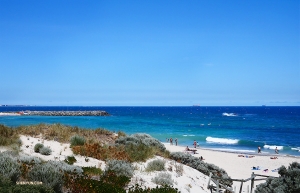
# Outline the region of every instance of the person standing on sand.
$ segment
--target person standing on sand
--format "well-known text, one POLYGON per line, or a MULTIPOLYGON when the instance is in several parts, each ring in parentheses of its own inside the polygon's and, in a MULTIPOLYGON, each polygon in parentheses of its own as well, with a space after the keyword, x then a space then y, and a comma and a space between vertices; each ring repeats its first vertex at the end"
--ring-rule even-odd
POLYGON ((195 149, 197 147, 197 143, 194 139, 194 143, 193 144, 195 149))
POLYGON ((258 148, 258 153, 261 153, 261 149, 259 145, 258 148))
POLYGON ((175 143, 177 147, 177 145, 178 141, 176 137, 175 139, 175 143))
POLYGON ((278 154, 279 152, 276 146, 275 151, 275 153, 278 154))
POLYGON ((173 145, 173 140, 174 139, 170 138, 170 145, 173 145))

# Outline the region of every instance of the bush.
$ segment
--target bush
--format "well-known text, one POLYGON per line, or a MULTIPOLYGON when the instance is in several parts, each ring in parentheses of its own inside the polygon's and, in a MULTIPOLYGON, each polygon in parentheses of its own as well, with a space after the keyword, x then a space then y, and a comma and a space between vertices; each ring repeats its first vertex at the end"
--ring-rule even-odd
POLYGON ((146 171, 161 171, 165 170, 165 161, 160 159, 156 159, 158 160, 154 160, 148 163, 146 169, 146 171))
POLYGON ((43 184, 47 186, 52 188, 55 192, 61 192, 63 184, 64 184, 64 178, 63 178, 65 173, 70 173, 78 175, 82 174, 83 170, 79 167, 77 166, 73 166, 69 165, 64 162, 50 161, 46 162, 48 163, 43 164, 39 164, 35 165, 28 175, 30 180, 43 182, 43 184))
POLYGON ((163 185, 160 187, 156 186, 158 187, 152 189, 148 188, 144 188, 137 184, 134 186, 129 188, 128 193, 180 193, 177 188, 173 188, 172 186, 167 185, 163 185))
POLYGON ((85 144, 85 138, 81 136, 75 135, 76 136, 72 136, 70 140, 71 147, 72 146, 81 146, 85 144))
POLYGON ((41 159, 37 157, 25 155, 21 155, 19 158, 19 161, 23 162, 21 163, 30 164, 28 165, 33 164, 33 165, 35 164, 39 164, 41 163, 41 159))
POLYGON ((23 184, 25 185, 20 185, 12 186, 8 189, 9 191, 7 192, 14 193, 32 193, 30 192, 37 193, 55 193, 55 191, 49 187, 46 186, 41 184, 40 185, 28 184, 23 184))
POLYGON ((40 148, 39 152, 43 155, 49 155, 53 152, 52 151, 50 148, 46 147, 43 147, 41 148, 40 148))
POLYGON ((75 193, 81 193, 85 192, 94 193, 126 193, 126 191, 122 188, 124 187, 120 187, 117 179, 116 183, 107 183, 100 179, 100 181, 92 179, 88 179, 83 177, 80 177, 75 179, 69 183, 68 183, 70 192, 75 193))
POLYGON ((172 179, 171 174, 163 172, 164 173, 158 173, 158 175, 153 178, 152 179, 151 181, 156 184, 161 185, 173 185, 174 181, 172 179))
POLYGON ((38 143, 34 146, 34 150, 36 153, 40 153, 40 149, 44 147, 44 145, 40 143, 38 143))
POLYGON ((258 185, 255 191, 257 193, 263 192, 267 192, 274 193, 272 192, 281 193, 299 193, 300 191, 300 163, 296 162, 293 162, 287 169, 285 166, 281 166, 278 171, 280 175, 280 177, 276 178, 269 177, 266 181, 267 182, 258 185))
POLYGON ((131 178, 133 175, 134 169, 131 163, 121 160, 109 160, 106 165, 105 172, 105 173, 111 171, 115 173, 116 175, 121 176, 125 176, 131 178))
POLYGON ((129 155, 130 159, 131 162, 144 161, 145 161, 150 158, 151 158, 156 154, 162 154, 167 152, 165 147, 161 142, 147 134, 140 133, 127 136, 121 137, 115 141, 116 145, 119 146, 123 145, 125 148, 126 153, 129 155))
POLYGON ((116 140, 116 144, 121 144, 125 145, 129 144, 133 144, 137 145, 142 143, 143 144, 150 147, 155 147, 161 151, 165 151, 166 149, 164 145, 158 140, 152 137, 148 134, 142 133, 136 133, 138 134, 133 134, 129 136, 120 137, 120 138, 116 140))
POLYGON ((72 165, 77 161, 75 157, 73 156, 67 156, 67 157, 64 161, 70 165, 72 165))
POLYGON ((0 125, 0 146, 6 146, 10 145, 15 144, 19 145, 18 140, 19 139, 17 135, 15 134, 15 130, 12 128, 5 126, 1 124, 0 125))
POLYGON ((83 168, 83 173, 86 175, 100 175, 104 172, 100 169, 102 168, 90 167, 83 167, 82 170, 83 168))
POLYGON ((170 158, 176 161, 193 168, 196 169, 202 173, 206 175, 208 175, 211 173, 214 175, 211 177, 218 179, 220 178, 220 183, 224 184, 225 185, 230 186, 232 185, 232 181, 226 172, 226 171, 220 168, 213 164, 206 163, 200 160, 200 159, 193 156, 192 155, 181 152, 174 152, 170 153, 170 158))
POLYGON ((1 175, 6 178, 10 179, 13 183, 17 183, 16 182, 19 178, 21 174, 20 166, 16 158, 11 155, 7 153, 0 153, 0 175, 1 175))

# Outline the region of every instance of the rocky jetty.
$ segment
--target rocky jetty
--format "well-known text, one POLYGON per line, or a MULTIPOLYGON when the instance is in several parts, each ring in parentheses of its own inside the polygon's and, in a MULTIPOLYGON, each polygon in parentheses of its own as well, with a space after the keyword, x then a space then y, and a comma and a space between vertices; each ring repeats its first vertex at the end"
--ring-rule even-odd
POLYGON ((31 115, 48 116, 110 116, 108 115, 110 114, 105 111, 27 111, 21 114, 24 115, 31 115))

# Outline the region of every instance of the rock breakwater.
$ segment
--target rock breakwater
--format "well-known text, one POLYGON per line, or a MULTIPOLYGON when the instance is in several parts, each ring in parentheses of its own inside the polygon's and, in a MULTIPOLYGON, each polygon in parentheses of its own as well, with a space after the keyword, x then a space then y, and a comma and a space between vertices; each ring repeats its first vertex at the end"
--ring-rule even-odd
POLYGON ((30 115, 47 116, 110 116, 108 115, 110 114, 105 111, 27 111, 21 114, 22 115, 30 115))

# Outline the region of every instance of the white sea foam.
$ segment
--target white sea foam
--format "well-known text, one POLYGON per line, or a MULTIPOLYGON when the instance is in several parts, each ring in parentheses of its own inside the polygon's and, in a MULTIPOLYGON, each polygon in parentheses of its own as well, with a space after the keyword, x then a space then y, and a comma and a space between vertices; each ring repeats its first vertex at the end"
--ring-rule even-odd
POLYGON ((298 148, 291 148, 291 150, 299 151, 300 153, 300 147, 296 147, 298 148))
POLYGON ((206 140, 208 143, 213 143, 228 144, 236 144, 240 141, 238 139, 234 139, 220 138, 207 137, 206 140))
POLYGON ((233 113, 227 113, 225 112, 221 114, 224 116, 237 116, 237 114, 233 113))
POLYGON ((183 135, 184 137, 191 136, 196 136, 194 135, 183 135))
POLYGON ((276 146, 278 150, 282 150, 283 148, 283 146, 269 145, 264 145, 263 147, 266 149, 271 149, 275 150, 276 146))
POLYGON ((221 151, 230 152, 237 152, 250 153, 254 153, 257 151, 251 150, 241 150, 243 149, 239 150, 235 149, 221 148, 214 148, 213 150, 221 151))

